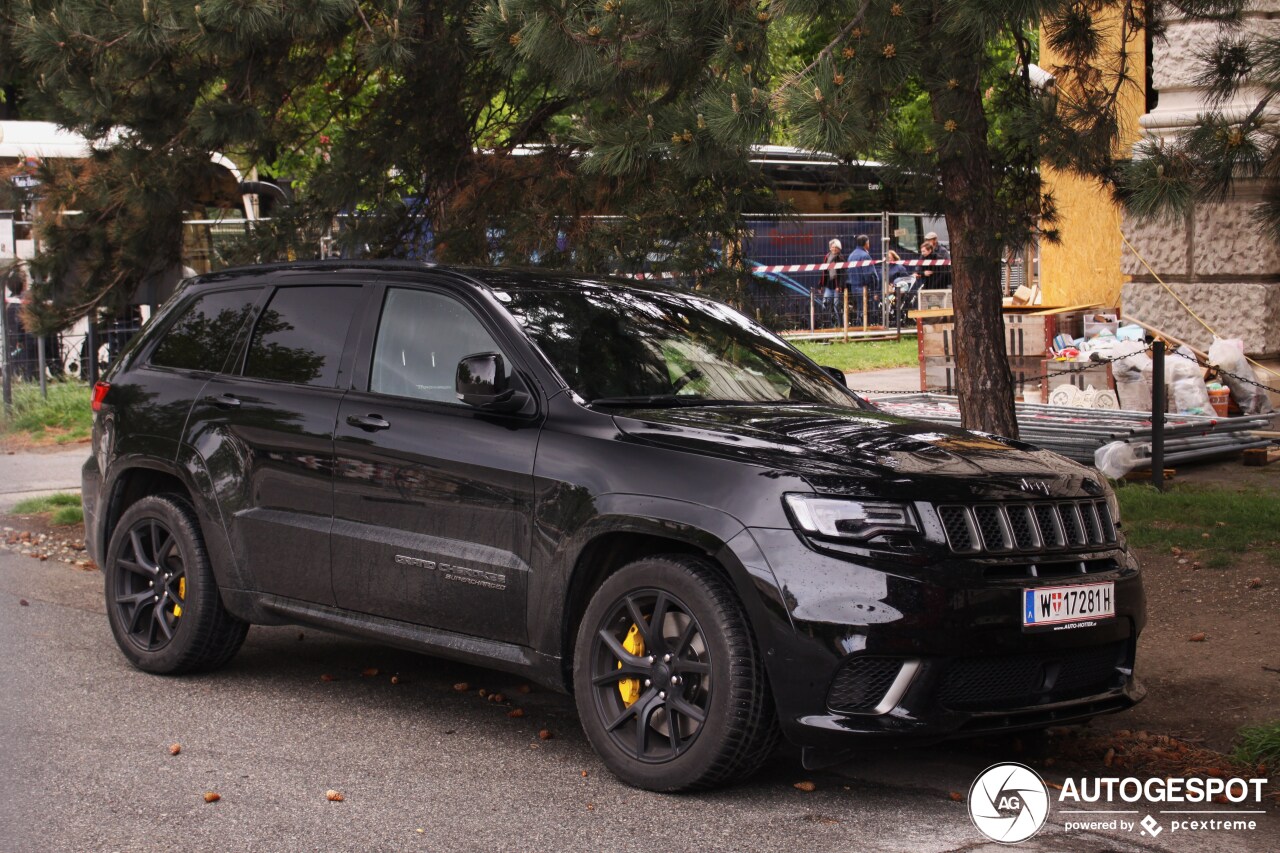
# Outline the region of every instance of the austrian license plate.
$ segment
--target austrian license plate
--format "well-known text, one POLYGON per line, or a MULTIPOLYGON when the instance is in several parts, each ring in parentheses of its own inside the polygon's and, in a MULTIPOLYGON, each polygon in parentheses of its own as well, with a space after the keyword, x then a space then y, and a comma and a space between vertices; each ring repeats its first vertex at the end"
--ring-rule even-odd
POLYGON ((1115 617, 1115 597, 1114 582, 1099 583, 1056 587, 1043 587, 1024 590, 1023 625, 1025 630, 1064 630, 1068 628, 1083 628, 1115 617))

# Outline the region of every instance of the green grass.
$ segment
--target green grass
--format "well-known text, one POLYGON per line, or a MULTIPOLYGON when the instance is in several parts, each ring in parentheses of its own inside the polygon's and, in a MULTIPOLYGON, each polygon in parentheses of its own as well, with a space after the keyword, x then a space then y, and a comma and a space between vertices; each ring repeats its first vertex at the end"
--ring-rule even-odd
POLYGON ((836 367, 846 372, 853 372, 911 366, 918 364, 918 351, 915 337, 905 337, 900 340, 867 341, 859 342, 792 341, 797 348, 820 365, 836 367))
POLYGON ((83 524, 83 514, 80 495, 71 493, 57 493, 52 495, 27 499, 19 502, 12 508, 12 513, 18 515, 26 515, 47 514, 50 524, 57 526, 83 524))
POLYGON ((1239 733, 1240 739, 1233 753, 1233 758, 1242 763, 1250 765, 1264 765, 1274 774, 1274 769, 1280 768, 1280 720, 1257 726, 1242 728, 1239 733))
POLYGON ((49 382, 47 399, 42 398, 38 383, 20 382, 13 385, 13 405, 11 415, 0 410, 0 435, 25 437, 37 443, 67 444, 87 438, 91 433, 92 415, 90 407, 90 392, 86 385, 76 382, 49 382))
POLYGON ((1126 484, 1117 489, 1124 529, 1130 543, 1140 547, 1173 548, 1209 551, 1207 564, 1216 568, 1228 567, 1233 561, 1233 557, 1254 548, 1274 564, 1280 565, 1280 548, 1275 547, 1280 535, 1275 521, 1280 517, 1280 495, 1272 492, 1201 485, 1176 485, 1169 491, 1161 493, 1146 485, 1126 484))

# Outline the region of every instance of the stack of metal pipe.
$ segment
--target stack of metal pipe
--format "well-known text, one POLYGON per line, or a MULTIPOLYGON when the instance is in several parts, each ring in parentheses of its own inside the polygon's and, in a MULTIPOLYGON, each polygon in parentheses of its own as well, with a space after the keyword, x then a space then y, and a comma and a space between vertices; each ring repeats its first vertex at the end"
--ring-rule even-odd
MULTIPOLYGON (((1097 448, 1114 441, 1123 441, 1131 445, 1139 461, 1138 468, 1150 467, 1151 412, 1088 409, 1019 402, 1015 406, 1021 440, 1092 465, 1097 448)), ((1272 428, 1270 416, 1215 417, 1175 414, 1166 416, 1164 432, 1165 464, 1208 460, 1238 453, 1246 449, 1270 446, 1271 440, 1251 433, 1272 428)), ((961 424, 956 396, 927 393, 902 395, 868 396, 876 406, 894 415, 953 425, 961 424)))

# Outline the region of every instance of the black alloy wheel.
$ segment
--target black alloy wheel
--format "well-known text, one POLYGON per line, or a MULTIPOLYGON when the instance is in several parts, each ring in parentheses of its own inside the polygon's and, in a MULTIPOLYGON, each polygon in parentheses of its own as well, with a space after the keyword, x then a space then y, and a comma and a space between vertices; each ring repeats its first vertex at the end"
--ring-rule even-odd
POLYGON ((700 557, 677 554, 643 558, 623 567, 605 579, 590 600, 579 624, 574 657, 574 693, 585 734, 610 770, 624 782, 644 789, 667 792, 711 787, 749 777, 772 752, 779 731, 761 657, 742 605, 719 567, 700 557))
POLYGON ((231 615, 223 606, 195 510, 183 495, 165 494, 144 497, 127 508, 113 529, 104 564, 106 606, 112 631, 123 654, 134 666, 147 672, 173 674, 217 668, 230 659, 243 643, 249 625, 231 615))
POLYGON ((615 604, 597 632, 591 668, 593 697, 607 733, 620 750, 640 762, 659 763, 672 760, 691 747, 706 721, 713 687, 711 663, 706 640, 695 617, 681 600, 662 590, 646 589, 627 594, 615 604))
POLYGON ((129 641, 145 652, 153 652, 163 648, 172 640, 179 621, 182 617, 186 591, 186 569, 176 536, 164 523, 156 518, 142 518, 128 530, 124 551, 115 561, 121 571, 115 572, 115 604, 118 618, 129 641))

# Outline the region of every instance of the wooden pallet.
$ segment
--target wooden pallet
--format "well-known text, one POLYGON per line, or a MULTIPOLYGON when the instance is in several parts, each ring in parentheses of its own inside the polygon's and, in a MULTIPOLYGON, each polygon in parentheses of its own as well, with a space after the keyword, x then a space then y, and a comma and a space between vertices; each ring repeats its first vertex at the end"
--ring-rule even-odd
POLYGON ((1268 448, 1254 448, 1244 450, 1242 454, 1242 461, 1245 466, 1256 467, 1260 467, 1265 466, 1280 460, 1280 447, 1270 447, 1268 448))

